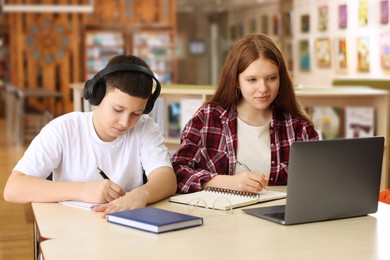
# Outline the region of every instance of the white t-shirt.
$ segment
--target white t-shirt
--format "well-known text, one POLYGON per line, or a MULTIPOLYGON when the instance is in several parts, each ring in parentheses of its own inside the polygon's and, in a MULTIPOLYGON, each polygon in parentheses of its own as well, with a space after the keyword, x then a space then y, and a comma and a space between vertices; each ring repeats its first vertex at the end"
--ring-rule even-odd
POLYGON ((142 115, 138 123, 123 135, 110 142, 104 142, 97 135, 92 122, 93 112, 71 112, 55 119, 45 126, 32 142, 14 169, 28 175, 45 178, 53 171, 53 181, 89 182, 103 179, 97 170, 97 166, 103 170, 110 180, 122 187, 126 192, 143 185, 143 168, 147 176, 156 168, 164 166, 172 167, 168 151, 164 143, 164 139, 158 126, 148 115, 142 115))
MULTIPOLYGON (((237 160, 240 162, 245 164, 251 171, 256 172, 260 172, 264 174, 268 179, 270 172, 271 160, 270 139, 270 135, 269 130, 270 120, 266 125, 262 126, 253 126, 249 125, 242 120, 238 116, 237 120, 238 134, 237 160)), ((237 164, 236 167, 236 173, 239 173, 243 171, 237 164)))

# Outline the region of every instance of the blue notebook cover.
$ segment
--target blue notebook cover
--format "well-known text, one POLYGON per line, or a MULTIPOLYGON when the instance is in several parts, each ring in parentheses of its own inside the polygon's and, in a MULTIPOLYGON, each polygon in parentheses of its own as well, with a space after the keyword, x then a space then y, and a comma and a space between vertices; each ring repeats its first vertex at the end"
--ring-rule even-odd
POLYGON ((155 233, 161 233, 176 230, 197 226, 203 225, 203 218, 180 213, 151 207, 146 207, 132 210, 128 210, 109 214, 108 217, 108 222, 126 226, 138 229, 155 233))

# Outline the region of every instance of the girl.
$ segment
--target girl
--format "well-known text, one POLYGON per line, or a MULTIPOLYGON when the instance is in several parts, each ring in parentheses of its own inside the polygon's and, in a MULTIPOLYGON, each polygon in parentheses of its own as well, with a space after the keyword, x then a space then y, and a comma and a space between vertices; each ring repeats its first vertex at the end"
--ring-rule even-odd
POLYGON ((171 160, 176 173, 178 184, 178 192, 185 193, 198 191, 211 186, 242 191, 257 192, 270 185, 287 185, 287 179, 290 145, 296 141, 318 140, 318 136, 312 121, 299 104, 295 95, 293 84, 288 72, 284 58, 276 43, 267 36, 259 34, 246 35, 234 45, 226 59, 215 94, 212 99, 201 107, 195 114, 182 131, 180 147, 171 160))

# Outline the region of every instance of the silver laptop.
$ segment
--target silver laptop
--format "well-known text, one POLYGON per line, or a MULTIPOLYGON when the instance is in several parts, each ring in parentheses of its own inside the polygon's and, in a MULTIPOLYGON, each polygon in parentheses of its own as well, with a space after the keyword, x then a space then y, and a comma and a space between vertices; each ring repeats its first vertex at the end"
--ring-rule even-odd
POLYGON ((384 137, 366 137, 368 138, 339 139, 302 142, 296 142, 292 144, 290 151, 286 205, 243 209, 246 213, 282 224, 287 225, 362 216, 377 212, 384 146, 384 137))

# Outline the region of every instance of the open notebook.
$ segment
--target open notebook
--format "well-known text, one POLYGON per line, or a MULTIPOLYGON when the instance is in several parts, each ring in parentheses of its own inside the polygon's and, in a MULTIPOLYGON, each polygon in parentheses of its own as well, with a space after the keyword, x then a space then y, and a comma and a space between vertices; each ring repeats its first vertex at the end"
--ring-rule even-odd
POLYGON ((69 200, 65 201, 61 201, 58 203, 71 206, 88 210, 90 210, 95 207, 99 206, 101 204, 85 202, 82 201, 69 200))
POLYGON ((185 194, 182 194, 170 197, 168 201, 172 202, 186 204, 195 206, 212 208, 222 210, 227 210, 231 209, 250 205, 258 203, 272 200, 281 199, 286 197, 286 193, 282 192, 273 191, 267 190, 263 190, 259 193, 252 193, 212 187, 207 188, 207 189, 197 192, 185 194))

